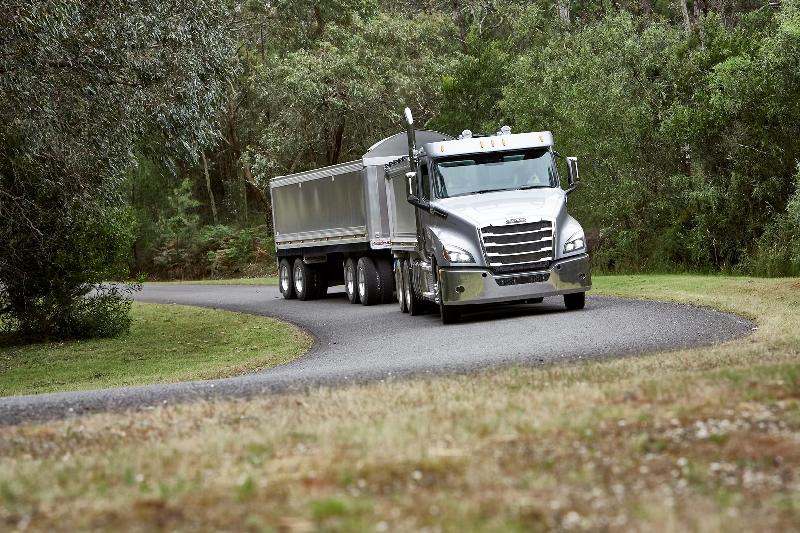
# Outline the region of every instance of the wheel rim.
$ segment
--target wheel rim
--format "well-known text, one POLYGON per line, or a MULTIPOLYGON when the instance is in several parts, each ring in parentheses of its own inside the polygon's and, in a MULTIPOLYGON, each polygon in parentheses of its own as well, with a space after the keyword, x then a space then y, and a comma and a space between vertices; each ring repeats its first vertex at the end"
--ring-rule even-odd
POLYGON ((357 273, 357 279, 359 296, 363 302, 366 300, 365 295, 366 290, 365 273, 363 268, 359 265, 357 273))
POLYGON ((395 282, 398 299, 399 307, 402 312, 405 308, 405 290, 404 285, 402 281, 402 266, 400 262, 397 262, 395 269, 395 282))
POLYGON ((294 280, 296 292, 302 294, 304 290, 304 283, 303 272, 301 266, 297 265, 294 270, 294 280))
POLYGON ((355 285, 353 269, 351 264, 348 264, 345 268, 345 285, 346 291, 349 297, 353 297, 355 293, 355 285))
POLYGON ((409 309, 412 304, 412 288, 410 268, 410 264, 405 262, 404 267, 405 282, 404 287, 406 300, 409 307, 409 309))
POLYGON ((282 266, 281 264, 280 275, 281 291, 285 294, 289 292, 290 288, 290 281, 289 270, 288 265, 284 264, 282 266))

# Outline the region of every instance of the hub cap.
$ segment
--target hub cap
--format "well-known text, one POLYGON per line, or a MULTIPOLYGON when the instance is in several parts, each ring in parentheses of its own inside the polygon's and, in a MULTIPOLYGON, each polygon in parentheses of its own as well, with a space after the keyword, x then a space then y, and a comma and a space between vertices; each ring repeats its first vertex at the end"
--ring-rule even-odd
POLYGON ((294 269, 294 278, 295 288, 297 293, 303 294, 304 288, 304 284, 303 271, 302 266, 298 264, 294 269))
POLYGON ((405 296, 407 303, 407 305, 411 306, 412 298, 412 291, 411 274, 410 267, 409 263, 404 263, 404 270, 405 282, 404 286, 405 292, 405 296))
POLYGON ((345 285, 346 291, 349 296, 353 296, 355 293, 355 286, 354 273, 351 264, 348 264, 345 268, 345 285))
POLYGON ((280 276, 281 292, 286 293, 290 290, 290 275, 289 268, 287 264, 282 264, 280 270, 280 276))
POLYGON ((365 295, 366 290, 365 273, 363 268, 359 266, 357 270, 357 281, 358 285, 359 297, 364 301, 366 300, 365 295))
POLYGON ((402 281, 402 264, 398 261, 395 267, 395 283, 397 292, 398 300, 401 311, 405 308, 405 292, 404 287, 402 281))

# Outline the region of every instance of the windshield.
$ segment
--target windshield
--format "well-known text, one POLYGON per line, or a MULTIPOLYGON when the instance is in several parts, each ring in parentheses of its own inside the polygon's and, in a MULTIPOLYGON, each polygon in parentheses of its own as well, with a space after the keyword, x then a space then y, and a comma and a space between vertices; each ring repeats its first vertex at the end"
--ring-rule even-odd
POLYGON ((439 198, 443 198, 507 190, 547 187, 556 187, 559 183, 552 154, 549 149, 538 149, 520 151, 478 154, 438 159, 434 165, 434 177, 436 194, 439 198))

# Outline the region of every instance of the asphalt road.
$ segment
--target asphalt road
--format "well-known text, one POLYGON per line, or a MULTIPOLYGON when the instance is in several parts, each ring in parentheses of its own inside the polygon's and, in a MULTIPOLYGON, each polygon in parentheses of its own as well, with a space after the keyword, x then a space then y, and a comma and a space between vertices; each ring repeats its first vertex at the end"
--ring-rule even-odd
POLYGON ((306 302, 283 300, 275 286, 147 285, 136 300, 202 306, 280 318, 302 326, 316 337, 315 345, 305 356, 285 365, 257 373, 224 379, 90 391, 0 398, 0 424, 74 416, 81 413, 146 407, 200 398, 239 397, 319 386, 389 379, 399 376, 469 371, 490 366, 543 364, 560 361, 593 359, 718 342, 749 334, 753 323, 737 317, 707 309, 681 305, 590 296, 583 311, 566 311, 561 298, 549 298, 537 305, 500 306, 465 316, 460 324, 442 326, 437 314, 413 317, 400 313, 397 304, 368 307, 349 304, 341 291, 332 292, 325 300, 306 302))

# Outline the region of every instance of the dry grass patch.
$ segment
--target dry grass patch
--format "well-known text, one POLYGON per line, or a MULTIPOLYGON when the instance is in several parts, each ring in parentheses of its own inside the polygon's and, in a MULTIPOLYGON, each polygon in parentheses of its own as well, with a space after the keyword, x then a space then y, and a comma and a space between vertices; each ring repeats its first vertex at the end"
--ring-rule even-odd
POLYGON ((0 518, 7 528, 140 530, 410 530, 491 531, 564 529, 711 530, 782 530, 800 524, 800 315, 800 288, 795 280, 756 280, 741 278, 641 276, 597 279, 598 292, 684 301, 724 308, 758 318, 759 329, 751 337, 715 346, 600 362, 502 370, 477 375, 412 380, 237 401, 177 405, 131 414, 101 414, 64 421, 0 429, 0 518))

